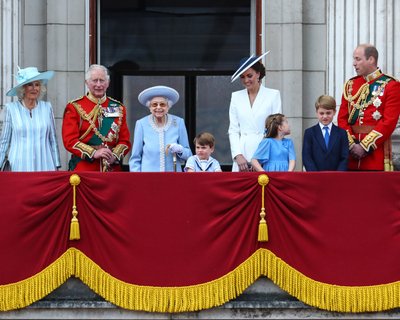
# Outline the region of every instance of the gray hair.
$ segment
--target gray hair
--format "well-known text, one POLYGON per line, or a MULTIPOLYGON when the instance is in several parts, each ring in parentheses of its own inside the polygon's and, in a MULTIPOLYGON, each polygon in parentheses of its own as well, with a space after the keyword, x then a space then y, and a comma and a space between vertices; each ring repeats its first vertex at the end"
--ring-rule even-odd
MULTIPOLYGON (((20 87, 16 89, 17 96, 19 100, 23 100, 25 95, 25 86, 31 83, 31 82, 20 87)), ((43 81, 38 80, 38 81, 40 84, 40 95, 39 93, 38 100, 39 100, 46 94, 47 90, 43 82, 43 81)))
POLYGON ((110 80, 109 71, 105 66, 97 64, 94 64, 90 65, 85 75, 85 81, 90 80, 91 76, 93 70, 98 69, 102 70, 105 73, 107 81, 109 81, 110 80))

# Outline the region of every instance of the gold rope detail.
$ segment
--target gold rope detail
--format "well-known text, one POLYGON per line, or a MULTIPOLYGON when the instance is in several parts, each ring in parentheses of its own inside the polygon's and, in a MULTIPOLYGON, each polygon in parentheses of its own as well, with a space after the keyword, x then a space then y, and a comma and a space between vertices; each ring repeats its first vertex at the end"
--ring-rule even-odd
POLYGON ((75 260, 74 255, 75 251, 68 250, 54 262, 40 272, 31 277, 18 282, 4 285, 0 285, 0 311, 6 311, 23 308, 43 298, 62 284, 74 273, 74 268, 75 260))
POLYGON ((73 199, 72 214, 73 216, 71 220, 70 230, 70 234, 69 239, 72 240, 79 240, 80 238, 80 233, 79 222, 77 217, 78 213, 76 205, 76 186, 80 184, 80 179, 79 175, 73 173, 70 177, 70 184, 72 185, 73 189, 73 199))
POLYGON ((269 182, 269 178, 266 174, 262 174, 258 176, 258 182, 262 187, 262 205, 260 215, 261 218, 259 222, 258 239, 259 242, 267 242, 268 240, 268 229, 267 224, 265 218, 266 214, 265 213, 265 206, 264 201, 265 187, 269 182))

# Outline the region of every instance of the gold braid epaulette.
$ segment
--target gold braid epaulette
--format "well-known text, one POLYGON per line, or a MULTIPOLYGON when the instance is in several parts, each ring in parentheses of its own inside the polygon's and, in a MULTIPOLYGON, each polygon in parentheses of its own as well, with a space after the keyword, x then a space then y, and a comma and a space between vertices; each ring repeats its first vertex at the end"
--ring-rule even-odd
POLYGON ((400 80, 391 75, 384 74, 385 76, 397 82, 399 82, 400 80))
POLYGON ((122 106, 124 104, 122 102, 115 99, 111 97, 107 96, 108 99, 113 101, 117 103, 122 106))
POLYGON ((85 96, 81 96, 68 102, 68 104, 71 104, 80 100, 85 96))

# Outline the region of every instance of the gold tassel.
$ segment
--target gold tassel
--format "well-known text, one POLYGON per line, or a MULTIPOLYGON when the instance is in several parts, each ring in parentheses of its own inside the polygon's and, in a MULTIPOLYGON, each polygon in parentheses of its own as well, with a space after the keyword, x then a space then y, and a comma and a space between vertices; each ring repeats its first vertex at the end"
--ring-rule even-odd
POLYGON ((80 184, 80 178, 77 174, 73 174, 70 178, 70 184, 72 185, 73 189, 73 201, 72 214, 73 216, 71 220, 70 231, 70 235, 69 239, 72 240, 79 240, 80 238, 80 233, 79 222, 77 218, 78 212, 76 206, 76 186, 80 184))
POLYGON ((78 219, 74 216, 71 221, 70 230, 70 240, 79 240, 80 238, 80 232, 79 223, 78 219))
POLYGON ((259 221, 258 237, 258 241, 263 242, 267 242, 268 240, 268 229, 265 218, 265 210, 263 207, 262 210, 260 214, 261 218, 260 223, 259 221))
POLYGON ((258 182, 262 187, 262 206, 260 214, 261 219, 260 220, 259 224, 258 237, 258 241, 261 242, 267 242, 268 240, 268 229, 267 224, 265 219, 266 213, 265 214, 264 195, 265 187, 269 182, 269 177, 265 174, 261 174, 258 178, 258 182))

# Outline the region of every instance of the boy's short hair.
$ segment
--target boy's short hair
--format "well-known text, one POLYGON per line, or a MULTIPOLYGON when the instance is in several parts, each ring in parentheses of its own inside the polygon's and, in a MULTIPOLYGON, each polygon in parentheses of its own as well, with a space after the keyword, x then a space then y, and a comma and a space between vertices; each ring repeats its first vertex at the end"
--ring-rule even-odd
POLYGON ((202 132, 196 136, 194 140, 194 144, 196 144, 196 143, 202 146, 210 146, 210 148, 213 148, 215 144, 215 140, 214 136, 210 133, 206 132, 202 132))
POLYGON ((336 111, 336 103, 335 99, 331 96, 327 95, 322 95, 316 100, 315 105, 316 110, 320 109, 318 108, 323 108, 327 110, 332 110, 336 111))

